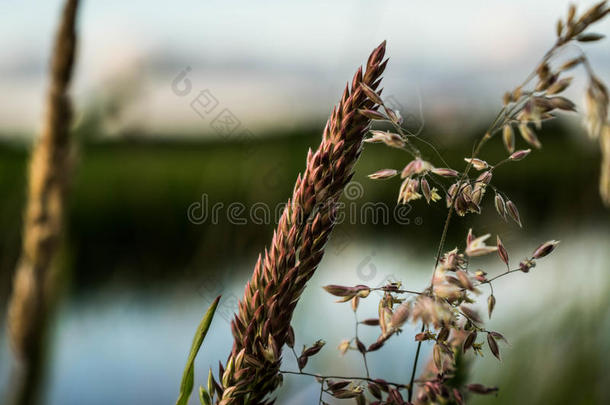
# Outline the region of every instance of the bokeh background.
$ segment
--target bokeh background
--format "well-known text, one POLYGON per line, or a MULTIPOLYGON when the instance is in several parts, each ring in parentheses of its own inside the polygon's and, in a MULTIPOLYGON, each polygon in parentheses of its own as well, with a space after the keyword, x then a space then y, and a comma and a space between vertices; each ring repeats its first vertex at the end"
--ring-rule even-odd
MULTIPOLYGON (((274 221, 237 223, 226 216, 229 203, 241 203, 248 210, 259 202, 273 207, 289 198, 297 173, 303 169, 307 148, 318 146, 324 123, 346 82, 377 44, 387 38, 390 61, 384 78, 384 94, 402 113, 411 129, 423 128, 421 136, 435 144, 446 160, 458 167, 500 107, 502 93, 520 83, 554 40, 554 22, 567 12, 567 0, 435 2, 415 1, 173 1, 84 1, 79 20, 80 41, 74 88, 78 158, 60 264, 68 271, 49 342, 48 377, 43 393, 43 404, 165 404, 174 402, 195 325, 213 298, 222 292, 224 299, 196 364, 196 383, 204 383, 208 367, 225 360, 232 343, 228 321, 258 254, 273 235, 274 221), (198 204, 224 204, 217 221, 187 214, 198 204), (217 129, 213 121, 220 113, 229 114, 240 124, 230 134, 217 129), (210 112, 195 111, 191 103, 202 95, 217 106, 210 112)), ((513 261, 525 256, 543 240, 561 239, 559 250, 531 272, 500 280, 496 286, 497 308, 488 328, 503 332, 512 344, 502 347, 502 364, 489 355, 472 365, 472 380, 502 387, 494 404, 598 404, 610 402, 610 251, 609 212, 602 207, 597 192, 599 153, 596 143, 587 139, 578 116, 570 114, 547 126, 540 135, 545 148, 519 163, 496 173, 494 182, 518 204, 524 223, 523 230, 498 218, 488 200, 482 216, 454 222, 447 246, 463 246, 467 228, 501 235, 513 261)), ((318 271, 298 307, 294 322, 298 346, 322 338, 328 345, 307 367, 311 372, 362 374, 360 357, 350 352, 342 358, 335 347, 353 331, 353 314, 346 304, 335 304, 320 288, 328 283, 377 285, 386 280, 401 280, 411 289, 423 288, 429 278, 445 212, 441 205, 431 208, 419 202, 398 222, 351 221, 337 228, 318 271)), ((0 322, 0 394, 11 390, 10 373, 13 362, 4 329, 7 297, 19 249, 28 153, 41 122, 49 56, 60 1, 7 0, 0 3, 0 322)), ((344 201, 357 209, 367 202, 384 202, 393 210, 399 183, 369 181, 365 175, 383 167, 403 168, 406 155, 370 144, 356 167, 354 191, 344 201)), ((369 360, 374 375, 394 380, 407 379, 414 353, 414 326, 369 360)), ((319 388, 311 378, 287 376, 278 403, 308 404, 316 402, 319 388)), ((606 41, 585 47, 600 78, 610 82, 610 44, 606 41)), ((499 139, 486 147, 483 156, 493 162, 505 157, 499 139)), ((585 79, 578 73, 570 94, 580 101, 585 79)), ((375 296, 362 304, 362 318, 376 314, 375 296)), ((596 25, 595 32, 610 33, 608 21, 596 25)), ((363 335, 368 343, 377 337, 373 327, 363 335)), ((296 369, 294 361, 286 354, 285 369, 296 369)), ((499 261, 482 262, 501 272, 499 261)), ((582 9, 593 2, 576 2, 582 9)))

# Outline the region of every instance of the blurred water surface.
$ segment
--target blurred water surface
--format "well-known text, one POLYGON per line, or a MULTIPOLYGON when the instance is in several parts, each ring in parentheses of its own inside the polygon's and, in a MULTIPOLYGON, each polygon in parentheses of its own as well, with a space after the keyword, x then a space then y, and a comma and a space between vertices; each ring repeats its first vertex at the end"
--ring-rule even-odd
MULTIPOLYGON (((86 394, 86 404, 165 404, 174 402, 182 369, 195 326, 217 289, 230 305, 231 299, 240 296, 252 264, 244 262, 238 268, 219 266, 214 270, 223 275, 211 289, 204 276, 184 284, 145 293, 109 288, 65 301, 60 309, 52 335, 50 377, 44 396, 46 405, 82 404, 86 394)), ((567 349, 586 357, 587 367, 608 370, 602 353, 608 354, 609 322, 606 296, 610 282, 608 270, 610 233, 605 229, 585 230, 558 227, 535 235, 540 238, 558 237, 563 241, 555 253, 542 262, 529 274, 518 273, 496 282, 497 309, 487 327, 503 332, 513 345, 501 347, 505 362, 500 363, 490 356, 476 363, 473 374, 483 383, 502 386, 499 397, 518 398, 522 395, 537 400, 522 403, 545 403, 545 390, 558 389, 556 383, 584 371, 564 368, 573 365, 561 363, 567 349), (568 332, 554 335, 568 317, 589 318, 596 327, 592 330, 576 326, 569 331, 581 344, 568 348, 563 338, 568 332), (501 376, 510 375, 511 367, 521 367, 527 363, 527 375, 536 375, 537 379, 507 378, 507 387, 501 376), (544 350, 531 351, 540 346, 538 337, 544 337, 544 350), (594 341, 598 347, 588 347, 594 341)), ((333 243, 300 302, 293 322, 297 337, 297 348, 321 338, 328 344, 307 366, 307 371, 331 374, 362 375, 364 371, 359 354, 350 352, 342 357, 336 349, 341 339, 353 336, 353 314, 348 304, 338 304, 320 288, 328 283, 377 285, 388 279, 403 280, 408 288, 420 289, 428 282, 433 252, 411 248, 392 238, 364 238, 358 237, 339 253, 333 253, 333 243)), ((418 327, 410 325, 380 351, 370 356, 369 365, 374 375, 396 381, 404 380, 410 370, 415 344, 412 337, 418 327)), ((209 365, 216 370, 218 361, 224 361, 232 345, 228 316, 231 308, 224 306, 216 317, 196 364, 196 384, 204 384, 209 365)), ((319 391, 317 383, 309 377, 286 376, 284 386, 279 393, 279 403, 310 404, 316 401, 319 391)), ((509 252, 515 262, 536 246, 535 240, 508 243, 509 252)), ((360 318, 375 317, 377 298, 373 295, 361 302, 360 318)), ((0 356, 0 376, 6 376, 10 356, 4 342, 0 356)), ((597 392, 587 404, 608 396, 608 387, 591 382, 597 392)), ((503 267, 496 257, 480 262, 498 273, 503 267)), ((376 338, 378 331, 373 327, 363 330, 362 338, 367 344, 376 338)), ((283 369, 296 370, 296 365, 290 352, 285 351, 283 369)), ((424 345, 424 359, 430 349, 424 345)))

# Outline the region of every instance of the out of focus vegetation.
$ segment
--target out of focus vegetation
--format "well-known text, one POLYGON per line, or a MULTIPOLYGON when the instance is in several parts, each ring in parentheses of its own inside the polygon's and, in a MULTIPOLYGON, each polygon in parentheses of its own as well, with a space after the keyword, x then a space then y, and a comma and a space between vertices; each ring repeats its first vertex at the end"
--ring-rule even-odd
MULTIPOLYGON (((303 169, 306 150, 319 144, 320 131, 316 128, 268 136, 245 143, 231 139, 203 141, 140 140, 136 137, 102 141, 90 137, 79 146, 76 176, 70 200, 66 247, 76 289, 113 281, 137 283, 141 288, 151 283, 163 282, 181 278, 185 268, 193 267, 204 268, 211 264, 236 258, 253 258, 268 239, 274 224, 231 225, 226 216, 226 206, 232 202, 242 202, 247 208, 260 201, 274 207, 286 200, 298 172, 303 169), (225 203, 217 225, 212 226, 209 220, 199 225, 187 221, 187 208, 207 193, 209 204, 225 203)), ((534 153, 508 170, 498 170, 494 180, 518 205, 529 229, 558 221, 568 225, 573 221, 609 221, 597 195, 598 153, 579 137, 571 137, 565 127, 551 126, 541 135, 545 153, 534 153)), ((18 252, 28 147, 20 144, 5 143, 0 145, 0 185, 3 197, 0 201, 0 264, 2 296, 6 296, 8 283, 18 252)), ((356 204, 382 201, 394 208, 398 184, 369 181, 365 175, 383 167, 401 168, 409 159, 404 153, 368 144, 353 178, 364 186, 364 194, 356 204)), ((395 224, 343 224, 338 232, 374 232, 392 233, 413 243, 430 240, 441 227, 444 208, 439 206, 437 217, 413 204, 412 216, 426 215, 417 231, 395 224)), ((442 155, 454 166, 461 164, 455 160, 467 154, 468 141, 449 144, 442 133, 431 137, 442 155)), ((489 144, 483 156, 491 162, 501 160, 505 155, 500 140, 489 144)), ((435 153, 424 146, 432 161, 435 153)), ((464 234, 456 227, 456 236, 464 234)))

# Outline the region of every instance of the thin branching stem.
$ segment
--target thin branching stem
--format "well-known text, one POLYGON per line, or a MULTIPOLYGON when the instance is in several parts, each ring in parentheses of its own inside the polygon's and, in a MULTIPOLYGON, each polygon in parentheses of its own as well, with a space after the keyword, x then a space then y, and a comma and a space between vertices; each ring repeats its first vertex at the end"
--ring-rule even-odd
MULTIPOLYGON (((297 372, 296 371, 280 370, 280 373, 283 374, 297 375, 306 376, 317 378, 325 381, 326 380, 330 379, 345 380, 364 381, 378 384, 379 382, 369 377, 357 377, 343 376, 323 375, 312 373, 305 372, 301 371, 297 372)), ((385 384, 393 386, 397 388, 408 388, 408 385, 403 384, 394 382, 384 381, 385 384)))

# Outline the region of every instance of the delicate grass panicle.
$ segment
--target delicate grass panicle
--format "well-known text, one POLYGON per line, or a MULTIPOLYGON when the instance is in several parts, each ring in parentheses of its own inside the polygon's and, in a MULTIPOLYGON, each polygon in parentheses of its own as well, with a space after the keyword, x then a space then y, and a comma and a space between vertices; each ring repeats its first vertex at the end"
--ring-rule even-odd
MULTIPOLYGON (((361 152, 361 144, 372 120, 367 116, 376 111, 375 101, 371 101, 363 89, 363 84, 372 89, 378 88, 387 61, 383 61, 386 43, 382 43, 370 56, 364 72, 359 68, 350 86, 346 86, 339 104, 333 111, 324 131, 321 144, 315 152, 309 151, 305 172, 298 176, 292 197, 288 202, 273 236, 270 249, 260 256, 251 279, 246 286, 244 296, 239 305, 239 311, 232 323, 232 329, 235 340, 232 352, 225 367, 220 366, 220 382, 210 382, 207 394, 221 404, 256 404, 271 403, 267 396, 278 387, 282 380, 279 370, 282 348, 284 344, 293 342, 290 324, 294 309, 303 290, 316 269, 323 255, 323 249, 333 227, 333 214, 342 191, 353 175, 353 167, 361 152)), ((312 355, 320 348, 322 343, 318 343, 315 350, 308 350, 305 357, 312 355)))
POLYGON ((30 164, 28 198, 24 217, 22 251, 17 267, 8 312, 8 327, 12 345, 22 367, 23 390, 17 393, 16 403, 29 403, 32 399, 37 372, 48 302, 54 293, 50 273, 62 230, 66 189, 69 182, 71 163, 69 130, 71 122, 71 106, 68 90, 72 74, 76 40, 75 23, 78 0, 67 0, 63 11, 52 54, 50 86, 46 102, 46 113, 41 136, 33 150, 30 164))
POLYGON ((399 114, 386 107, 379 95, 367 93, 371 100, 382 107, 380 111, 370 114, 371 118, 391 124, 395 131, 372 130, 367 141, 405 150, 413 159, 403 168, 384 168, 368 176, 375 180, 391 179, 399 174, 402 182, 398 190, 398 203, 411 203, 423 197, 428 204, 436 203, 444 195, 448 210, 429 287, 421 291, 404 290, 400 282, 392 282, 380 287, 331 285, 324 287, 327 292, 340 298, 338 302, 350 302, 353 310, 357 311, 360 300, 373 297, 371 291, 381 291, 377 317, 359 321, 356 315, 356 336, 341 342, 338 347, 341 354, 353 349, 363 354, 365 377, 339 377, 305 373, 299 363, 300 371, 284 373, 315 376, 320 384, 320 404, 325 403, 325 395, 336 398, 354 398, 358 404, 402 404, 463 403, 469 394, 493 394, 498 388, 464 382, 464 362, 470 361, 470 354, 483 355, 486 347, 494 357, 501 359, 501 341, 507 340, 499 332, 486 329, 483 324, 483 317, 473 305, 485 287, 490 289, 486 301, 487 315, 491 318, 497 303, 494 293, 494 281, 515 272, 527 273, 556 248, 558 241, 551 240, 534 249, 531 255, 516 263, 498 235, 492 245, 489 234, 478 236, 470 229, 462 247, 445 250, 445 240, 454 212, 462 217, 481 213, 485 195, 493 191, 495 209, 502 220, 510 219, 521 228, 522 218, 516 204, 492 182, 495 172, 509 164, 523 160, 531 153, 531 148, 541 148, 542 144, 536 133, 544 121, 555 118, 557 112, 575 112, 575 104, 569 99, 560 95, 571 83, 572 77, 565 77, 567 71, 577 66, 584 66, 588 78, 586 124, 591 137, 600 137, 604 151, 601 192, 607 201, 609 194, 610 127, 607 121, 608 95, 605 87, 594 73, 585 54, 576 46, 578 56, 553 66, 561 51, 569 45, 600 40, 602 36, 586 32, 590 25, 609 13, 605 0, 579 15, 572 5, 565 20, 560 20, 557 26, 557 40, 531 74, 518 86, 504 95, 502 109, 474 149, 473 154, 464 158, 466 165, 462 171, 448 167, 440 154, 432 147, 432 155, 440 160, 438 167, 432 160, 428 161, 418 147, 419 142, 427 146, 431 144, 404 129, 399 114), (414 338, 418 342, 409 380, 393 382, 371 378, 366 356, 382 348, 387 340, 399 334, 407 322, 421 324, 421 330, 414 338), (479 156, 484 144, 499 136, 507 151, 507 158, 495 163, 487 162, 479 156), (420 378, 416 379, 420 349, 424 342, 432 344, 432 356, 420 378), (379 338, 367 346, 358 336, 358 325, 379 327, 379 338), (496 254, 501 269, 494 274, 479 268, 478 257, 496 254), (528 147, 517 151, 515 132, 519 134, 528 147))
POLYGON ((545 121, 555 118, 557 112, 575 112, 575 103, 560 94, 573 82, 566 72, 583 65, 588 78, 586 124, 591 136, 601 138, 604 154, 601 190, 607 201, 610 194, 610 127, 607 120, 608 96, 606 88, 594 73, 586 55, 576 44, 598 40, 602 37, 586 30, 609 13, 605 0, 579 15, 574 6, 570 7, 567 18, 558 22, 556 42, 522 83, 504 95, 502 108, 465 161, 463 170, 449 167, 439 152, 427 141, 403 128, 400 114, 385 105, 377 89, 384 66, 384 43, 369 58, 365 73, 359 70, 329 119, 319 150, 309 153, 305 173, 298 177, 292 198, 288 203, 273 237, 270 250, 260 257, 232 325, 235 340, 233 350, 225 367, 220 366, 220 382, 216 382, 210 372, 207 391, 202 388, 202 403, 237 404, 272 404, 269 394, 279 386, 283 375, 314 376, 320 385, 319 403, 324 405, 329 397, 355 400, 357 404, 401 404, 464 403, 469 394, 492 394, 499 388, 466 382, 466 364, 472 360, 471 352, 481 356, 488 350, 495 358, 501 359, 503 334, 484 328, 483 317, 475 306, 478 297, 488 288, 486 300, 488 317, 492 317, 497 304, 493 282, 512 273, 528 273, 557 247, 558 241, 551 240, 538 246, 524 260, 515 260, 499 236, 477 235, 471 228, 460 247, 445 249, 446 236, 455 214, 464 217, 482 212, 484 199, 492 193, 495 209, 501 219, 522 226, 523 219, 514 201, 493 183, 495 173, 521 161, 543 145, 535 133, 545 121), (294 349, 295 337, 290 322, 297 301, 323 255, 323 248, 333 227, 333 209, 343 188, 352 176, 352 170, 371 120, 381 121, 393 130, 372 130, 365 142, 382 144, 405 151, 412 159, 402 168, 384 168, 369 175, 372 180, 401 179, 397 195, 399 205, 424 199, 428 205, 444 200, 447 210, 429 285, 421 291, 403 289, 402 282, 390 282, 380 287, 329 285, 324 289, 342 302, 349 302, 355 318, 355 335, 337 345, 341 354, 353 349, 362 356, 364 376, 332 376, 305 372, 309 358, 320 352, 325 343, 319 340, 298 354, 294 349), (367 358, 374 352, 382 349, 388 340, 397 336, 408 322, 420 324, 420 332, 414 336, 417 346, 409 374, 399 381, 392 382, 371 376, 367 358), (495 138, 504 143, 507 157, 495 163, 486 161, 480 154, 485 144, 495 138), (358 314, 360 300, 380 297, 376 317, 360 320, 358 314), (279 370, 283 344, 289 345, 296 358, 298 371, 279 370), (420 377, 416 379, 421 348, 424 343, 432 345, 432 356, 420 377), (489 271, 480 268, 479 257, 497 255, 499 270, 489 271), (359 327, 379 328, 378 339, 367 344, 359 336, 359 327), (557 61, 567 47, 578 52, 576 57, 557 61), (418 145, 425 145, 431 156, 424 156, 418 145), (519 146, 515 134, 519 134, 526 147, 519 146))

